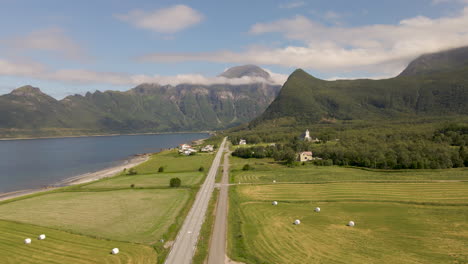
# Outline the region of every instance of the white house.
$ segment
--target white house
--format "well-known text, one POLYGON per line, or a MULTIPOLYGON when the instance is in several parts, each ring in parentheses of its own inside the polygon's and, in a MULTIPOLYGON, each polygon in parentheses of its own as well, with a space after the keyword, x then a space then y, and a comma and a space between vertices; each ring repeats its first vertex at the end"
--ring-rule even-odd
POLYGON ((239 144, 240 145, 246 145, 247 143, 245 139, 240 139, 239 144))
POLYGON ((214 150, 214 146, 212 145, 207 145, 200 150, 203 152, 213 152, 214 150))
POLYGON ((301 162, 309 161, 314 159, 312 155, 312 152, 310 151, 306 151, 308 152, 303 152, 299 153, 298 160, 301 162))
POLYGON ((187 144, 180 144, 179 147, 179 151, 183 151, 188 149, 191 148, 192 148, 192 146, 187 144))

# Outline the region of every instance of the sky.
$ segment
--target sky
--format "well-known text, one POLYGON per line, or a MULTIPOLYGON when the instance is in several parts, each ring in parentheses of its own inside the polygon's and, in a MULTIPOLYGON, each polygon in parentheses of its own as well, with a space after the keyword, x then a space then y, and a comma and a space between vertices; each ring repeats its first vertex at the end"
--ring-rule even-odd
POLYGON ((295 69, 301 68, 318 78, 329 80, 339 79, 371 78, 376 79, 393 77, 402 71, 409 62, 422 54, 468 45, 468 0, 399 0, 387 1, 365 0, 331 0, 289 1, 245 0, 227 1, 207 0, 174 2, 170 0, 134 1, 112 0, 77 1, 67 0, 0 0, 0 94, 8 93, 15 88, 29 84, 58 99, 69 95, 98 90, 127 90, 141 83, 177 84, 182 83, 212 84, 217 83, 247 83, 259 80, 246 78, 230 80, 217 76, 229 67, 246 64, 255 64, 269 71, 272 77, 268 82, 282 84, 295 69))

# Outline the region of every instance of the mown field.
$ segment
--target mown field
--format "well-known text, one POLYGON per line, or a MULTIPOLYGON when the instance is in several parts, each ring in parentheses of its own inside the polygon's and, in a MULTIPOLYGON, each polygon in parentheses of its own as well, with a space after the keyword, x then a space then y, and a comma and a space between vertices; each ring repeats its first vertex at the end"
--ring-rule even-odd
POLYGON ((152 247, 144 245, 100 239, 70 233, 54 229, 31 225, 0 220, 0 262, 4 264, 17 263, 37 263, 52 264, 75 263, 79 264, 96 263, 131 263, 135 264, 146 263, 156 263, 157 259, 157 255, 152 247), (122 252, 117 255, 111 255, 110 251, 116 247, 122 252), (47 234, 46 240, 41 241, 36 239, 39 234, 47 234), (33 242, 29 245, 23 244, 24 238, 31 238, 33 242))
POLYGON ((0 263, 4 263, 4 259, 11 263, 161 263, 167 251, 163 244, 174 239, 178 229, 182 223, 200 183, 208 170, 214 155, 210 154, 201 154, 193 156, 180 156, 174 151, 166 151, 152 156, 149 161, 136 167, 137 175, 120 175, 90 183, 67 187, 49 192, 27 196, 7 201, 0 202, 0 263), (182 181, 182 188, 169 188, 169 179, 178 176, 182 181), (25 237, 33 237, 33 243, 27 247, 22 243, 25 237), (35 237, 45 232, 48 237, 45 241, 36 241, 35 237), (111 255, 110 250, 114 247, 118 247, 122 250, 117 256, 111 255), (14 255, 23 256, 30 259, 26 262, 22 257, 15 258, 14 255), (157 172, 160 166, 164 167, 164 173, 157 172), (200 165, 206 168, 204 172, 199 172, 200 165))
POLYGON ((377 171, 338 167, 317 167, 308 165, 289 168, 266 159, 262 160, 232 158, 233 168, 231 181, 242 184, 231 187, 230 194, 229 236, 228 249, 229 256, 235 260, 251 264, 276 263, 425 263, 468 263, 468 254, 466 250, 468 243, 468 170, 464 169, 407 171, 377 171), (254 170, 242 171, 242 166, 248 162, 254 170), (354 221, 357 225, 351 228, 347 226, 348 221, 354 221), (301 219, 301 225, 292 225, 295 219, 301 219), (320 213, 313 212, 316 206, 322 208, 320 213), (272 201, 279 201, 277 206, 271 205, 272 201))

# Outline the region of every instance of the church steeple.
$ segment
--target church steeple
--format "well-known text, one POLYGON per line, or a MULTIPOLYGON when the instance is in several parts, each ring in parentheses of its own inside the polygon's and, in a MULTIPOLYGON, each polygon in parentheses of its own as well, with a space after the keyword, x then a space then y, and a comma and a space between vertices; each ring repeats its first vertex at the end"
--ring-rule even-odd
POLYGON ((310 133, 308 129, 307 129, 305 133, 304 140, 305 141, 311 141, 310 133))

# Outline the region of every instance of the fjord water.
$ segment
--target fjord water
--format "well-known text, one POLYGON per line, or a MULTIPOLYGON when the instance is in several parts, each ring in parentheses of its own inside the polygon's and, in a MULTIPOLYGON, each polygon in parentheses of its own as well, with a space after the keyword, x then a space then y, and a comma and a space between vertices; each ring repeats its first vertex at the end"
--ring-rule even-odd
POLYGON ((33 188, 38 188, 53 184, 70 177, 111 167, 117 165, 136 154, 157 152, 165 148, 174 147, 182 143, 190 142, 194 140, 208 137, 207 133, 176 133, 172 134, 140 135, 105 136, 91 137, 41 139, 0 141, 0 193, 33 188))

